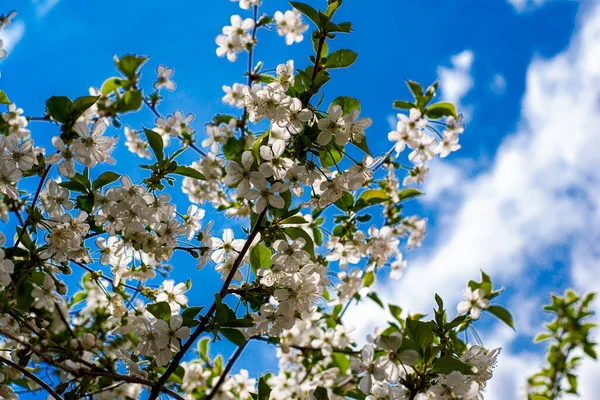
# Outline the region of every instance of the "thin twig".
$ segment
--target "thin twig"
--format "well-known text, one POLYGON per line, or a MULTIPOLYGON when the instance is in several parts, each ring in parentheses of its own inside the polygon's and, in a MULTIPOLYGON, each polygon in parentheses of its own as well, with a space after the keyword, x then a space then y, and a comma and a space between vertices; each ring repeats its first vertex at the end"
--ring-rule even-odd
MULTIPOLYGON (((144 103, 157 118, 163 118, 159 111, 156 108, 156 106, 150 103, 147 98, 143 98, 144 103)), ((206 154, 203 150, 199 148, 193 143, 189 143, 188 146, 192 149, 198 153, 203 156, 206 156, 206 154)), ((184 142, 184 138, 180 136, 176 136, 183 142, 184 142)))
MULTIPOLYGON (((83 378, 91 376, 96 377, 103 376, 129 383, 139 384, 147 387, 154 388, 156 384, 146 379, 134 376, 123 375, 109 371, 100 369, 100 367, 83 359, 79 359, 78 362, 90 368, 90 370, 82 368, 75 369, 61 364, 56 361, 47 353, 39 350, 29 343, 15 336, 9 332, 3 329, 0 329, 0 334, 20 344, 38 356, 48 364, 54 367, 62 370, 74 376, 74 377, 83 378)), ((185 400, 184 398, 171 390, 170 389, 161 387, 159 390, 179 400, 185 400)))
MULTIPOLYGON (((96 275, 112 284, 113 282, 113 278, 103 275, 105 274, 100 274, 96 271, 95 271, 86 265, 75 261, 73 260, 69 260, 73 263, 79 266, 94 275, 96 275)), ((136 291, 142 291, 137 287, 133 286, 123 283, 118 283, 120 284, 116 286, 122 286, 129 289, 136 291)), ((115 286, 114 283, 113 286, 115 286)))
MULTIPOLYGON (((34 209, 47 176, 49 172, 53 165, 49 165, 44 172, 41 178, 38 186, 31 206, 32 210, 34 209)), ((12 249, 11 256, 13 255, 18 247, 25 232, 30 224, 32 219, 30 214, 26 219, 21 231, 12 249)))
MULTIPOLYGON (((184 356, 198 338, 205 330, 213 314, 215 313, 217 304, 215 301, 191 336, 181 348, 175 356, 163 374, 158 380, 151 392, 148 400, 156 400, 163 386, 180 364, 184 356)), ((265 208, 256 221, 254 226, 243 247, 235 261, 219 293, 221 300, 228 294, 228 290, 232 280, 239 267, 243 261, 246 253, 257 235, 261 229, 262 222, 266 214, 267 209, 265 208)))
POLYGON ((15 363, 1 356, 0 357, 0 361, 20 371, 24 375, 35 382, 37 384, 49 393, 54 399, 59 400, 63 399, 47 384, 39 378, 29 371, 15 363))
MULTIPOLYGON (((253 15, 254 25, 252 33, 252 41, 253 45, 250 51, 249 50, 247 76, 248 74, 247 85, 250 89, 254 79, 253 68, 253 59, 255 43, 258 26, 257 27, 258 11, 259 8, 256 4, 253 8, 253 15)), ((241 137, 243 138, 246 133, 248 114, 247 108, 248 107, 244 106, 240 130, 241 128, 241 137)))
POLYGON ((211 390, 210 394, 206 398, 206 400, 212 400, 214 396, 218 393, 219 388, 221 387, 225 380, 227 376, 243 352, 245 348, 249 342, 249 339, 245 343, 238 347, 228 361, 226 366, 224 370, 216 384, 211 390))
MULTIPOLYGON (((297 350, 306 352, 311 351, 318 352, 322 352, 322 348, 309 347, 309 346, 287 345, 291 348, 297 349, 297 350)), ((333 348, 332 351, 334 353, 346 354, 351 355, 356 355, 361 352, 347 349, 333 348)), ((271 342, 269 339, 261 336, 256 336, 252 338, 252 339, 268 343, 275 345, 280 345, 280 343, 271 342)))

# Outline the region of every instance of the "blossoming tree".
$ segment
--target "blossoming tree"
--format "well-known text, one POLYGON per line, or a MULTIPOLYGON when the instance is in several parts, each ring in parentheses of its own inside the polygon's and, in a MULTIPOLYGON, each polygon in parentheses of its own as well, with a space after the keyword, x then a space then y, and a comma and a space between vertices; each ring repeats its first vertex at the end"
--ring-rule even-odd
MULTIPOLYGON (((175 91, 174 70, 160 65, 153 85, 140 79, 147 57, 129 54, 114 59, 119 76, 107 79, 100 88, 75 99, 57 95, 46 100, 44 116, 30 116, 9 100, 11 94, 0 91, 0 103, 8 106, 0 121, 0 213, 5 223, 0 236, 0 336, 4 339, 0 360, 0 398, 17 398, 17 392, 46 392, 49 398, 150 399, 166 396, 178 399, 480 399, 499 352, 467 340, 481 314, 490 313, 512 327, 511 313, 495 303, 500 292, 484 272, 479 281, 469 281, 457 313, 449 312, 439 295, 432 319, 382 302, 373 288, 377 276, 385 273, 397 280, 406 266, 400 248, 418 248, 425 235, 426 220, 403 212, 404 203, 422 194, 414 187, 422 184, 429 170, 427 163, 459 149, 458 139, 464 128, 453 104, 435 101, 438 83, 425 87, 407 80, 412 98, 392 103, 399 111, 396 129, 388 134, 390 151, 378 156, 370 153, 368 141, 382 134, 368 132, 372 119, 360 115, 360 101, 342 94, 325 105, 323 91, 338 69, 352 66, 358 55, 350 49, 335 49, 335 37, 352 33, 352 24, 335 19, 342 0, 330 0, 321 11, 299 2, 291 2, 292 9, 272 15, 260 14, 261 0, 238 0, 249 17, 233 16, 216 39, 218 56, 235 63, 241 53, 246 53, 245 82, 223 87, 228 112, 216 115, 201 134, 191 126, 195 116, 178 111, 163 114, 160 103, 165 91, 175 91), (175 252, 182 252, 198 269, 215 268, 224 281, 211 304, 189 304, 186 291, 202 282, 168 280, 169 263, 175 252), (290 45, 309 37, 315 45, 308 66, 285 60, 271 70, 253 60, 259 35, 273 29, 290 45), (347 308, 357 301, 372 301, 389 310, 391 322, 383 323, 367 339, 354 337, 342 320, 347 308), (247 371, 232 372, 236 361, 252 341, 264 341, 278 347, 279 373, 250 378, 247 371), (136 164, 145 176, 139 182, 98 165, 118 163, 112 156, 122 131, 126 147, 141 161, 136 164), (145 107, 155 115, 152 129, 122 126, 128 115, 145 107), (35 123, 50 123, 56 128, 51 148, 35 147, 35 123), (230 341, 238 347, 227 361, 209 351, 210 341, 230 341), (187 204, 175 204, 168 193, 181 188, 188 198, 187 204), (178 157, 183 153, 194 152, 199 160, 187 166, 178 157), (67 287, 63 277, 74 274, 80 278, 80 287, 67 287), (24 180, 37 182, 32 194, 19 190, 24 180), (242 231, 226 225, 231 219, 241 219, 242 231), (225 222, 217 230, 212 223, 218 218, 225 222)), ((0 28, 8 27, 16 12, 0 17, 0 28)))

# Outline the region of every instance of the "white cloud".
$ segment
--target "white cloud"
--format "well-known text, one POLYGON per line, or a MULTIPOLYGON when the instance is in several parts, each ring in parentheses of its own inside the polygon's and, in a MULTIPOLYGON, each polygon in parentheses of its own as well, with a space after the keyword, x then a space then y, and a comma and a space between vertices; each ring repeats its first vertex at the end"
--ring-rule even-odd
POLYGON ((58 4, 60 0, 33 0, 34 4, 36 4, 36 9, 35 9, 37 17, 40 18, 44 17, 52 8, 58 4))
POLYGON ((10 53, 21 39, 24 33, 25 29, 25 24, 21 21, 16 21, 8 28, 0 31, 0 38, 3 42, 3 47, 6 51, 10 53))
POLYGON ((471 67, 474 61, 474 53, 469 50, 465 50, 451 58, 452 67, 438 67, 438 73, 440 84, 440 89, 444 100, 452 102, 459 107, 462 99, 473 87, 473 80, 471 74, 471 67))
POLYGON ((539 7, 541 6, 549 0, 508 0, 518 12, 520 12, 531 9, 535 7, 539 7))
POLYGON ((503 75, 499 74, 495 74, 492 80, 490 87, 493 92, 498 95, 499 95, 503 94, 506 88, 507 83, 505 78, 503 75))
MULTIPOLYGON (((533 294, 538 293, 538 302, 545 301, 547 294, 539 292, 534 279, 538 274, 549 273, 535 266, 550 265, 553 260, 551 251, 556 244, 567 247, 571 253, 573 283, 580 290, 599 290, 600 253, 597 249, 600 236, 600 128, 600 6, 586 10, 587 14, 567 50, 549 60, 534 59, 529 67, 520 123, 516 132, 505 139, 500 146, 490 169, 460 183, 461 193, 451 199, 440 196, 438 231, 432 249, 411 262, 403 280, 380 286, 381 297, 414 312, 432 310, 434 293, 438 293, 451 305, 460 300, 462 289, 469 279, 478 278, 480 268, 521 295, 514 298, 528 298, 534 302, 521 309, 519 302, 512 304, 513 311, 530 313, 536 310, 533 294)), ((496 380, 491 384, 487 399, 522 399, 523 379, 539 365, 540 354, 510 352, 511 338, 505 342, 496 380)), ((586 362, 581 374, 580 390, 584 399, 596 398, 600 385, 597 375, 598 366, 586 362)), ((368 304, 364 307, 351 308, 347 314, 349 322, 363 329, 379 319, 376 305, 368 304)), ((519 333, 527 338, 536 328, 527 317, 517 316, 519 333)), ((439 181, 429 182, 429 187, 448 187, 446 174, 438 178, 431 176, 439 181)), ((465 135, 477 135, 467 129, 465 135)))
POLYGON ((465 171, 459 167, 455 165, 435 160, 430 165, 430 172, 423 190, 426 195, 421 200, 427 203, 436 203, 442 195, 457 194, 459 188, 465 178, 465 171))

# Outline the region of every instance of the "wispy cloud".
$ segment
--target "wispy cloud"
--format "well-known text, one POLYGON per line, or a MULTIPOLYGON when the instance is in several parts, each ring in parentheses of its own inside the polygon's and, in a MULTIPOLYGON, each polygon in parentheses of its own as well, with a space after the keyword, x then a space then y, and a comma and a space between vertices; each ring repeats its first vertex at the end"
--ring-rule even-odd
POLYGON ((15 21, 10 27, 0 31, 0 38, 3 42, 3 47, 6 51, 10 53, 21 39, 25 31, 25 24, 21 21, 15 21))
POLYGON ((60 0, 33 0, 33 2, 36 6, 35 8, 36 16, 39 18, 46 16, 51 9, 58 4, 60 0))
MULTIPOLYGON (((499 344, 505 348, 500 360, 496 379, 492 381, 486 396, 490 400, 523 398, 524 378, 538 365, 542 355, 510 351, 514 338, 530 339, 534 326, 523 324, 547 296, 536 287, 535 277, 547 273, 539 266, 553 261, 551 253, 554 246, 566 247, 570 255, 573 284, 580 290, 599 290, 600 253, 597 249, 600 237, 600 159, 598 152, 600 117, 600 5, 590 9, 567 50, 549 60, 535 59, 529 67, 520 120, 517 131, 502 142, 489 169, 470 178, 465 178, 468 174, 454 173, 455 179, 460 179, 458 185, 449 185, 447 174, 434 175, 428 185, 432 188, 454 188, 454 196, 439 196, 436 233, 433 249, 410 263, 404 279, 391 285, 380 285, 382 297, 413 312, 430 310, 433 306, 433 293, 439 293, 450 305, 460 300, 462 289, 468 279, 477 278, 481 268, 518 293, 513 309, 517 315, 519 333, 511 336, 507 329, 487 344, 499 344), (533 302, 526 307, 521 306, 526 299, 533 302)), ((363 330, 383 316, 376 305, 366 304, 349 311, 347 320, 363 330)), ((600 385, 597 375, 598 365, 585 364, 580 382, 580 391, 584 399, 596 398, 600 385)))
POLYGON ((506 80, 504 76, 500 74, 495 74, 490 85, 491 90, 496 94, 499 95, 503 94, 505 92, 507 84, 506 80))
POLYGON ((461 104, 462 100, 474 86, 474 82, 471 73, 471 68, 475 58, 473 52, 469 50, 465 50, 451 57, 451 63, 452 67, 448 67, 442 66, 438 68, 438 74, 440 82, 440 86, 441 94, 444 100, 454 103, 460 110, 464 110, 461 104))

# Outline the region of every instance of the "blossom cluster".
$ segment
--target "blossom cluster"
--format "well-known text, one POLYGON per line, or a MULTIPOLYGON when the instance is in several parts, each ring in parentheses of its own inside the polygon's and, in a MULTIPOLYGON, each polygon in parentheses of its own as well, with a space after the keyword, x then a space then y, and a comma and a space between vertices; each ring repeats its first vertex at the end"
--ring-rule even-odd
MULTIPOLYGON (((144 386, 153 400, 162 392, 190 398, 249 399, 255 397, 277 399, 326 397, 382 399, 477 399, 490 376, 498 351, 468 345, 457 337, 485 312, 500 312, 489 303, 497 294, 486 275, 480 283, 470 282, 457 317, 451 320, 441 305, 433 322, 392 311, 396 322, 368 337, 365 347, 341 321, 345 310, 354 302, 373 300, 383 306, 373 287, 379 270, 390 269, 390 278, 399 279, 407 265, 402 248, 419 248, 426 235, 426 219, 404 213, 404 202, 422 193, 412 186, 424 183, 430 159, 458 150, 458 135, 465 130, 453 105, 434 103, 437 83, 425 90, 412 81, 409 86, 415 102, 397 102, 407 113, 399 114, 397 129, 389 134, 391 150, 375 157, 368 148, 372 118, 360 115, 360 101, 343 95, 324 106, 314 100, 335 69, 349 67, 358 56, 349 49, 327 53, 325 42, 351 30, 351 24, 331 21, 341 2, 330 2, 325 13, 306 7, 257 17, 261 0, 239 0, 240 9, 253 11, 253 19, 234 15, 216 38, 218 56, 235 62, 243 51, 249 52, 248 82, 223 86, 222 102, 241 115, 217 114, 202 130, 195 127, 195 115, 177 109, 169 115, 159 112, 163 90, 175 91, 174 69, 158 64, 150 95, 143 92, 140 71, 148 58, 129 54, 114 60, 121 77, 110 79, 74 101, 62 96, 49 98, 43 117, 31 118, 10 102, 0 121, 0 216, 18 225, 13 244, 0 249, 0 284, 7 296, 0 303, 0 334, 12 350, 0 362, 0 397, 15 398, 13 389, 25 372, 10 366, 13 361, 20 367, 46 365, 60 380, 56 390, 72 397, 141 398, 144 386), (249 341, 263 341, 279 346, 280 372, 255 380, 245 370, 230 375, 220 356, 210 358, 206 337, 200 341, 199 359, 182 361, 193 344, 206 332, 215 340, 230 340, 241 352, 249 341), (317 24, 313 64, 299 70, 292 59, 270 70, 252 62, 259 29, 272 27, 289 45, 302 41, 307 28, 302 14, 317 24), (210 274, 210 269, 220 275, 223 284, 210 307, 192 305, 190 290, 195 274, 210 274), (148 161, 119 173, 106 168, 117 163, 119 129, 123 127, 126 150, 148 161), (51 149, 35 147, 29 125, 34 120, 57 127, 51 149), (154 116, 152 129, 123 126, 122 119, 145 106, 154 116), (81 271, 81 291, 70 293, 65 276, 81 271), (22 191, 25 178, 40 182, 33 194, 22 191), (184 283, 168 278, 173 268, 191 277, 184 283), (454 370, 435 368, 447 353, 454 370), (398 162, 407 147, 413 169, 398 162), (169 187, 182 191, 189 201, 177 201, 169 187), (188 255, 200 273, 179 262, 188 255), (195 162, 182 160, 193 151, 195 162)), ((0 18, 0 28, 9 24, 12 14, 0 18)), ((0 247, 7 238, 0 233, 0 247)))

